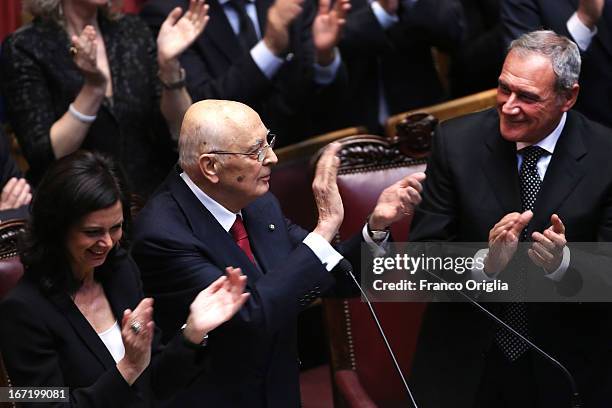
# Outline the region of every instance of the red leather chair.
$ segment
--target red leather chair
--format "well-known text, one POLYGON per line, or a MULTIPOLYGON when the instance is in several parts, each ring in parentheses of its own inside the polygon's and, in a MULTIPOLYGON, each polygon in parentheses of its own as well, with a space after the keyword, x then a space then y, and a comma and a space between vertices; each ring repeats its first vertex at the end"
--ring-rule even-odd
MULTIPOLYGON (((323 299, 330 346, 331 367, 334 384, 335 407, 403 407, 410 406, 401 381, 367 308, 360 298, 323 299)), ((343 146, 339 154, 341 161, 338 176, 338 186, 343 199, 345 214, 344 221, 339 232, 340 238, 345 238, 360 230, 383 189, 409 174, 420 171, 424 171, 433 129, 438 120, 428 115, 417 115, 402 125, 398 136, 392 140, 370 135, 353 136, 338 140, 343 146)), ((426 305, 422 303, 375 303, 374 307, 405 376, 409 372, 421 322, 421 317, 426 305)), ((406 241, 411 220, 407 219, 393 226, 392 233, 396 241, 406 241)))
MULTIPOLYGON (((23 231, 25 224, 25 220, 21 219, 11 220, 0 222, 0 299, 6 295, 16 284, 23 274, 23 267, 19 259, 17 248, 17 237, 23 231)), ((1 354, 0 355, 0 387, 11 387, 10 380, 4 366, 1 354)), ((9 403, 0 403, 0 408, 5 408, 14 407, 14 405, 9 403)))

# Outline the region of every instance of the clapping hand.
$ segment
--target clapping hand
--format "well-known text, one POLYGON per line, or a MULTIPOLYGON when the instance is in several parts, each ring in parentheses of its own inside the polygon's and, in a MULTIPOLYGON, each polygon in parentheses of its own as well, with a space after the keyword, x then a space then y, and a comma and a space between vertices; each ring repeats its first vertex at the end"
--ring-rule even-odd
POLYGON ((333 240, 344 218, 344 210, 342 201, 337 184, 337 174, 340 163, 340 159, 337 155, 342 146, 340 143, 335 142, 328 145, 318 160, 312 185, 313 194, 318 210, 318 222, 314 232, 320 235, 329 242, 333 240))
POLYGON ((130 309, 125 310, 121 326, 121 333, 122 339, 125 349, 125 356, 117 363, 117 368, 129 385, 133 384, 136 380, 149 365, 151 358, 151 345, 154 333, 153 310, 153 298, 144 298, 132 312, 130 309))
POLYGON ((96 30, 93 26, 87 25, 83 30, 79 36, 73 35, 71 38, 72 45, 70 49, 74 62, 82 73, 86 82, 92 85, 100 87, 106 87, 107 79, 99 67, 97 61, 98 42, 96 30))
POLYGON ((5 184, 0 197, 0 210, 15 209, 25 205, 29 204, 32 198, 31 190, 30 186, 24 178, 17 179, 13 177, 5 184))
POLYGON ((513 257, 517 249, 520 235, 522 231, 528 224, 533 216, 533 212, 529 210, 522 213, 515 212, 507 214, 489 231, 489 251, 485 261, 485 266, 484 271, 491 276, 496 274, 505 268, 513 257))
POLYGON ((204 3, 204 0, 191 0, 187 11, 181 18, 182 9, 177 7, 171 11, 161 26, 157 39, 158 55, 158 62, 161 67, 177 59, 195 40, 203 31, 209 19, 208 15, 208 10, 209 6, 204 3))
POLYGON ((350 0, 335 0, 333 7, 330 0, 319 0, 319 6, 317 15, 312 26, 312 33, 313 41, 317 55, 317 63, 324 66, 329 64, 333 61, 334 55, 334 49, 338 43, 341 35, 342 28, 346 22, 345 18, 348 11, 351 7, 350 0))
POLYGON ((425 179, 425 173, 418 172, 405 177, 383 190, 378 199, 375 207, 368 221, 370 229, 375 230, 383 230, 395 222, 404 217, 413 215, 415 207, 421 202, 422 183, 425 179))
POLYGON ((220 277, 205 289, 200 292, 190 306, 190 313, 183 334, 185 338, 193 343, 198 344, 206 334, 228 320, 239 310, 249 297, 249 293, 244 292, 247 278, 241 272, 240 268, 227 267, 225 276, 220 277))
POLYGON ((567 243, 565 236, 565 228, 560 218, 556 213, 551 216, 551 226, 542 233, 533 231, 532 238, 534 242, 528 252, 530 259, 538 266, 542 267, 547 273, 551 273, 558 269, 561 264, 563 257, 563 250, 567 243))

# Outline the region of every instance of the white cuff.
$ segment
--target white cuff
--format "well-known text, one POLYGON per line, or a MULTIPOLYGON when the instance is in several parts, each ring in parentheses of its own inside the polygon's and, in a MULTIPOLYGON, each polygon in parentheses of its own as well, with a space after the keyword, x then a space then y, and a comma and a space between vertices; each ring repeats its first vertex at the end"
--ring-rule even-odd
POLYGON ((596 26, 592 32, 579 18, 575 11, 567 22, 566 26, 569 32, 578 46, 582 51, 586 51, 590 45, 592 38, 596 35, 598 31, 596 26))
POLYGON ((489 250, 488 248, 484 248, 477 251, 474 256, 474 260, 479 258, 482 259, 482 263, 474 263, 474 267, 471 269, 471 273, 472 279, 480 281, 484 280, 489 281, 496 279, 496 278, 499 273, 493 275, 489 275, 484 272, 484 266, 482 267, 483 268, 476 266, 480 264, 484 265, 484 260, 485 260, 488 254, 489 250))
POLYGON ((376 0, 371 3, 371 8, 376 19, 383 29, 387 29, 399 21, 399 17, 394 14, 389 14, 380 4, 377 0, 376 0))
POLYGON ((322 66, 317 63, 314 64, 315 73, 314 78, 315 83, 322 86, 331 84, 334 80, 336 76, 338 70, 341 64, 341 60, 339 51, 336 47, 334 50, 335 55, 332 63, 326 66, 322 66))
POLYGON ((367 244, 369 249, 374 257, 381 257, 385 255, 387 251, 388 244, 388 235, 384 240, 377 244, 370 236, 367 230, 367 224, 364 224, 364 226, 362 229, 362 235, 366 244, 367 244))
POLYGON ((561 281, 569 267, 570 261, 570 250, 566 245, 563 249, 563 257, 562 261, 560 265, 556 270, 549 274, 545 274, 544 276, 549 279, 557 282, 561 281))
POLYGON ((326 270, 331 271, 344 257, 334 249, 330 243, 317 233, 310 232, 303 241, 304 244, 308 246, 325 266, 326 270))
POLYGON ((262 39, 251 49, 250 53, 255 63, 268 79, 272 79, 277 72, 283 64, 284 60, 273 53, 268 48, 262 39))

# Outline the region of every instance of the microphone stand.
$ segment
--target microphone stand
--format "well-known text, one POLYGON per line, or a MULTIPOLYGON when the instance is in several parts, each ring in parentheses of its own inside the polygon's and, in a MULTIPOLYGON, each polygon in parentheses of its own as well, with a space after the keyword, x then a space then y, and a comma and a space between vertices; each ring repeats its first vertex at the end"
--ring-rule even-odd
MULTIPOLYGON (((567 368, 523 335, 510 326, 476 301, 470 297, 461 290, 457 290, 458 293, 469 302, 502 326, 517 336, 526 343, 534 350, 546 359, 550 361, 560 369, 565 375, 569 382, 572 391, 571 408, 582 408, 581 400, 575 380, 567 368)), ((426 269, 421 269, 441 282, 448 284, 446 280, 430 271, 426 269)))
POLYGON ((342 259, 338 265, 347 274, 351 277, 355 284, 359 289, 368 306, 370 312, 381 336, 390 355, 396 370, 400 377, 413 407, 418 408, 418 406, 410 389, 401 369, 394 353, 381 325, 373 307, 368 297, 357 280, 352 272, 352 268, 346 259, 342 259))

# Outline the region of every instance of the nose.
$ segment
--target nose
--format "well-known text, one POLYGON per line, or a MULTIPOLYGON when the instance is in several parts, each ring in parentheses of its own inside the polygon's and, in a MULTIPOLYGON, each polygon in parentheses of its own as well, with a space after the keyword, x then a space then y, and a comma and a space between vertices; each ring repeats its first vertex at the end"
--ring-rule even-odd
POLYGON ((272 147, 268 147, 266 150, 266 156, 265 156, 263 164, 265 165, 272 166, 278 163, 278 158, 275 153, 272 147))
POLYGON ((511 93, 507 100, 502 104, 502 111, 504 114, 511 115, 517 115, 520 113, 520 109, 517 103, 517 97, 515 93, 511 93))
POLYGON ((113 243, 113 241, 110 233, 108 232, 106 232, 101 238, 98 243, 100 246, 107 247, 112 247, 113 243))

